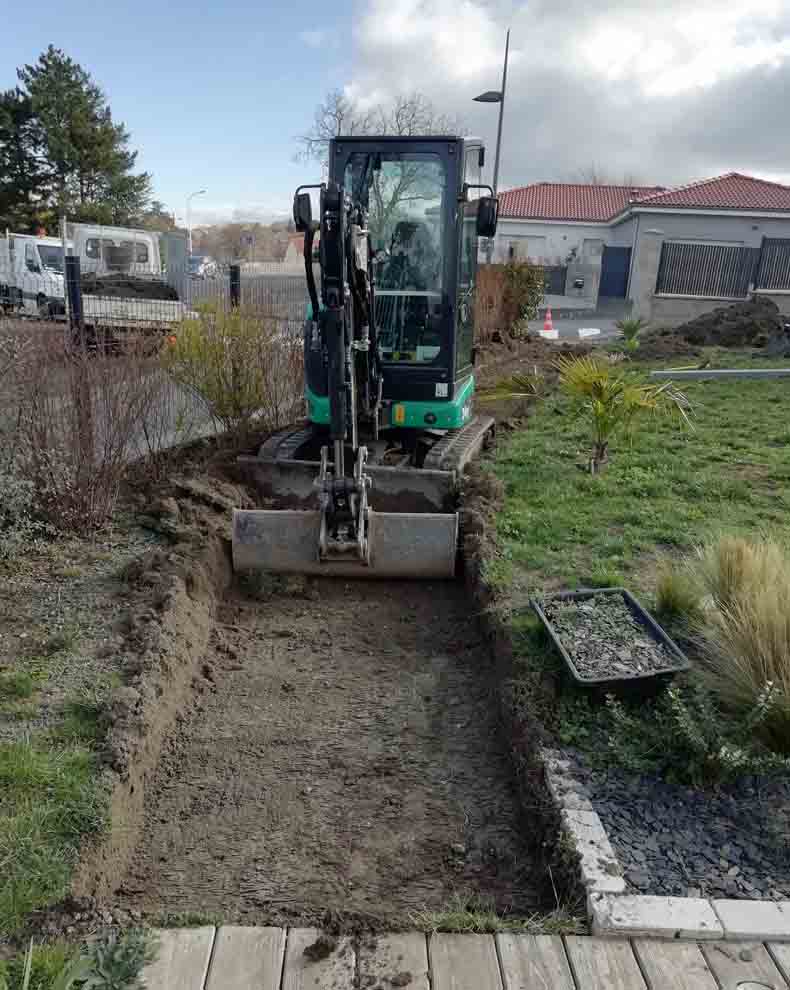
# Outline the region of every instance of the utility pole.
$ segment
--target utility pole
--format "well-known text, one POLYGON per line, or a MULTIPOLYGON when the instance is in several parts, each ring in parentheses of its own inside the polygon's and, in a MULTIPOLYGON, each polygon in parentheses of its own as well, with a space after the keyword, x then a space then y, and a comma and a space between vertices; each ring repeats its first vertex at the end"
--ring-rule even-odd
MULTIPOLYGON (((506 36, 506 42, 502 76, 502 82, 500 91, 488 91, 474 98, 474 102, 499 103, 499 115, 492 186, 493 194, 496 198, 498 187, 499 172, 504 109, 506 92, 510 29, 508 29, 506 36)), ((488 265, 492 261, 494 238, 489 238, 486 250, 486 258, 488 265)))

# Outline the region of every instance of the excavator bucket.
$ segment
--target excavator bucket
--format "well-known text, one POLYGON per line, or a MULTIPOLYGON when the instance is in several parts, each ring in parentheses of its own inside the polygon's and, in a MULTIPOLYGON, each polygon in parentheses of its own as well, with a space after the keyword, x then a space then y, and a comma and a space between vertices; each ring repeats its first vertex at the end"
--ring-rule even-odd
POLYGON ((495 425, 491 417, 478 417, 466 427, 444 437, 421 468, 366 463, 364 470, 370 484, 367 518, 367 553, 360 556, 351 552, 328 560, 321 552, 322 515, 315 486, 320 463, 303 455, 310 450, 312 427, 290 427, 266 441, 257 456, 241 455, 238 464, 257 490, 264 504, 280 508, 234 509, 232 539, 234 571, 263 571, 360 578, 451 578, 455 573, 459 538, 459 520, 456 508, 458 481, 463 469, 491 434, 495 425))
POLYGON ((321 561, 318 553, 321 516, 320 511, 286 510, 235 510, 233 517, 233 566, 236 571, 263 570, 274 572, 361 578, 448 578, 454 575, 458 537, 458 517, 456 513, 400 513, 368 511, 369 559, 365 561, 356 559, 321 561))

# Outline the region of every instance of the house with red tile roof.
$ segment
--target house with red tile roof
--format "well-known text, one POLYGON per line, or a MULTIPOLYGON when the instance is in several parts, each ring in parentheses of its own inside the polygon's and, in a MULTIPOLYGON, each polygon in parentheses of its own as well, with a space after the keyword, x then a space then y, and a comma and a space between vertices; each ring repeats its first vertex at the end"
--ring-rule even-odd
POLYGON ((701 300, 719 305, 722 299, 743 298, 754 288, 765 288, 780 296, 786 290, 790 301, 790 246, 780 243, 790 239, 790 186, 733 172, 674 188, 542 182, 500 192, 500 217, 495 246, 495 261, 524 258, 544 265, 552 290, 597 299, 598 295, 639 301, 644 312, 647 297, 673 297, 679 311, 678 299, 689 298, 688 311, 699 311, 701 300), (772 284, 759 286, 760 277, 772 284), (763 263, 769 252, 771 264, 763 263))

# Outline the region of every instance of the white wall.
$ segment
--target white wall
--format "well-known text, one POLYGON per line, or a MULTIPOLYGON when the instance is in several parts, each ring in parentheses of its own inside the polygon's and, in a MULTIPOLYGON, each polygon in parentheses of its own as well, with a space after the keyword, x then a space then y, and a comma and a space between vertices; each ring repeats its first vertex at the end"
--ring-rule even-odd
POLYGON ((513 220, 500 218, 495 239, 494 260, 501 263, 509 260, 509 249, 512 243, 517 257, 552 264, 564 265, 572 249, 576 248, 578 261, 591 261, 596 257, 594 248, 597 243, 599 259, 601 243, 610 243, 611 228, 604 224, 556 223, 541 221, 513 220))

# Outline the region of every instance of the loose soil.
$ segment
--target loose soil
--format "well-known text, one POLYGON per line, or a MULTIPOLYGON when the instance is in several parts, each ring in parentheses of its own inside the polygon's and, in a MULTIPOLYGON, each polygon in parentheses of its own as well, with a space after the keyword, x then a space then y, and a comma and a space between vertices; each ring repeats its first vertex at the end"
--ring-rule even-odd
POLYGON ((151 916, 191 910, 249 923, 315 923, 395 928, 413 925, 413 911, 442 909, 454 893, 477 896, 504 914, 525 914, 540 907, 529 824, 522 821, 507 749, 499 734, 493 667, 462 586, 453 583, 305 581, 297 578, 255 601, 236 590, 224 601, 201 672, 212 688, 200 695, 166 741, 154 777, 147 787, 143 838, 113 901, 118 908, 151 916))
POLYGON ((585 679, 612 678, 645 675, 676 666, 678 660, 670 654, 663 644, 655 642, 638 622, 620 594, 599 594, 585 600, 548 600, 544 607, 544 613, 552 624, 560 641, 568 653, 580 677, 585 679))

